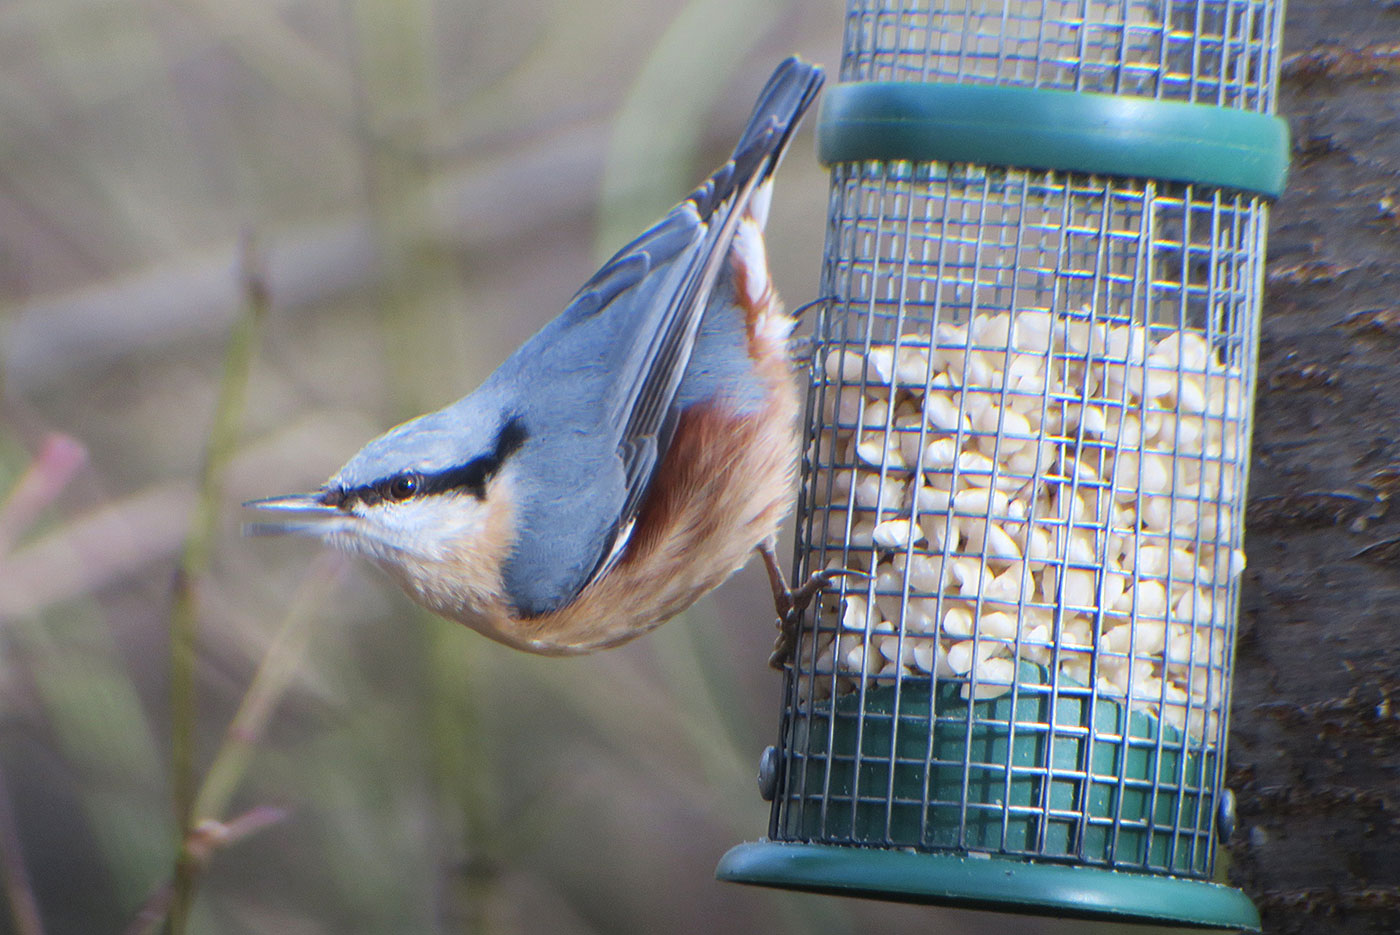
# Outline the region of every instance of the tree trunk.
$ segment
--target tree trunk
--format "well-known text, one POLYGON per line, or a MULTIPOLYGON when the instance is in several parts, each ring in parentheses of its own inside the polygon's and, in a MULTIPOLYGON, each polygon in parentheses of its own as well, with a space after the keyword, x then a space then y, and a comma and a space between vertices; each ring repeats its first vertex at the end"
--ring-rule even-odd
POLYGON ((1288 191, 1274 208, 1265 300, 1247 540, 1248 557, 1235 685, 1229 783, 1238 794, 1239 829, 1229 847, 1232 879, 1257 900, 1269 933, 1400 933, 1400 532, 1400 511, 1390 510, 1390 498, 1400 490, 1400 77, 1400 3, 1368 0, 1292 0, 1287 16, 1280 110, 1291 122, 1295 147, 1288 191))

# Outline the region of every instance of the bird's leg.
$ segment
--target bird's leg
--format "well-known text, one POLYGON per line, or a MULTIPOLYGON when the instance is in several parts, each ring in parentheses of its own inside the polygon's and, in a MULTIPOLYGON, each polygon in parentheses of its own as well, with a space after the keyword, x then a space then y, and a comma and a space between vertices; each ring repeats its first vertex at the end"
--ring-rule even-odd
POLYGON ((829 569, 813 572, 805 582, 795 590, 789 588, 776 555, 774 538, 768 538, 756 547, 763 559, 772 590, 778 618, 778 635, 768 664, 775 669, 782 669, 791 659, 797 645, 798 627, 801 616, 810 605, 813 599, 831 584, 837 576, 862 574, 842 569, 829 569))

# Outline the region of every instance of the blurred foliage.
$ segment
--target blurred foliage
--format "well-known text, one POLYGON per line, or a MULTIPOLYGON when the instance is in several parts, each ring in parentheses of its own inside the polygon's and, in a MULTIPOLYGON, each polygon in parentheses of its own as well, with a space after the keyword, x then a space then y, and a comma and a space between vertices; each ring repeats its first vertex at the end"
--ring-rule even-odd
MULTIPOLYGON (((911 931, 929 926, 932 911, 722 886, 711 875, 722 851, 768 826, 752 780, 759 751, 776 733, 778 679, 763 665, 773 637, 764 579, 755 568, 662 630, 620 650, 574 660, 525 658, 417 610, 370 569, 319 557, 315 543, 242 539, 240 501, 313 486, 389 422, 456 399, 564 304, 595 262, 681 195, 727 150, 771 64, 791 51, 834 65, 842 26, 840 6, 766 0, 458 0, 15 0, 0 6, 0 875, 7 903, 0 928, 23 935, 138 931, 163 917, 182 848, 195 933, 911 931), (51 457, 55 431, 77 440, 86 459, 68 471, 51 457), (250 274, 267 295, 258 330, 248 326, 250 274)), ((776 275, 794 305, 810 298, 817 280, 826 189, 806 135, 783 170, 771 228, 776 275)), ((936 917, 967 932, 1000 928, 993 917, 947 912, 936 917)))

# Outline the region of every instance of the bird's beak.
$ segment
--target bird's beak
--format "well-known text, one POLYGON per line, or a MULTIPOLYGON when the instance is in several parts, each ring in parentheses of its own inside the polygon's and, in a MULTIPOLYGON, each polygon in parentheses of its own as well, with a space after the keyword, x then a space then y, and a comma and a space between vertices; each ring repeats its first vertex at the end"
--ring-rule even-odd
POLYGON ((271 511, 319 513, 329 515, 336 513, 336 508, 327 505, 324 501, 322 492, 292 494, 248 501, 242 504, 244 507, 271 511))
POLYGON ((315 492, 286 495, 244 502, 243 507, 272 512, 296 514, 298 518, 245 524, 243 528, 243 534, 253 536, 287 534, 310 535, 317 536, 333 530, 336 525, 333 521, 344 518, 345 514, 335 507, 325 504, 321 490, 315 492))

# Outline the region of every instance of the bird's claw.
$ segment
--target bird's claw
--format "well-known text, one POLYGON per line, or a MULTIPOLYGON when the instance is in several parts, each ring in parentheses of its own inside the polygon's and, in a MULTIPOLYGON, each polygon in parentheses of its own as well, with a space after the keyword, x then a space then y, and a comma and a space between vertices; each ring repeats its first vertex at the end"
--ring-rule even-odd
POLYGON ((768 663, 771 668, 781 670, 790 662, 797 647, 801 618, 816 597, 830 586, 836 578, 847 576, 870 578, 869 573, 848 569, 827 569, 812 573, 804 583, 796 589, 774 588, 776 608, 778 612, 778 635, 768 663))

